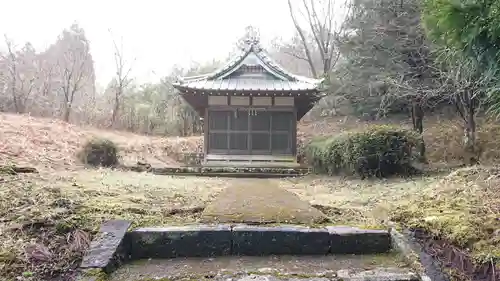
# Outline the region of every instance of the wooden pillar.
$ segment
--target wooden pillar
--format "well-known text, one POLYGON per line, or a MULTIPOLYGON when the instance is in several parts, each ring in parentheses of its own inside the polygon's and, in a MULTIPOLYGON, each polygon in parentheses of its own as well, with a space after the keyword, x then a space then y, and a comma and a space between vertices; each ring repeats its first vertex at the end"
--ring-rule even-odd
POLYGON ((209 107, 207 107, 206 109, 205 107, 204 117, 203 130, 204 134, 204 138, 203 153, 204 153, 203 158, 203 162, 206 163, 207 156, 208 152, 209 142, 209 128, 210 124, 209 115, 209 107))
POLYGON ((295 106, 293 110, 292 130, 292 152, 293 156, 297 159, 297 109, 295 106))

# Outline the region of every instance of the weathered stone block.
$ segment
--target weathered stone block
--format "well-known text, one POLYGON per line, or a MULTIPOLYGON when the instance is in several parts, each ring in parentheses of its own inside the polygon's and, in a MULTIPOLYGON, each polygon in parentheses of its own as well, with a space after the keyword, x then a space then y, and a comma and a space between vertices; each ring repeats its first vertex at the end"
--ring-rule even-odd
POLYGON ((233 255, 248 255, 252 256, 269 255, 325 255, 329 252, 330 238, 329 234, 325 229, 311 228, 300 226, 278 226, 272 227, 258 226, 241 225, 233 227, 233 240, 233 255))
POLYGON ((335 254, 367 254, 382 253, 390 251, 392 247, 390 234, 388 230, 370 230, 347 226, 330 226, 326 228, 330 234, 331 240, 331 246, 330 253, 335 254))
POLYGON ((380 269, 368 270, 358 270, 354 269, 342 270, 337 271, 337 277, 344 281, 419 281, 418 276, 414 273, 407 269, 393 268, 378 268, 380 269))
POLYGON ((129 233, 129 237, 131 245, 130 254, 132 259, 157 258, 192 257, 204 257, 230 255, 231 246, 231 229, 230 225, 201 225, 199 226, 185 226, 158 228, 143 228, 137 229, 129 233))
POLYGON ((128 250, 126 243, 124 242, 124 238, 127 231, 131 224, 131 221, 117 220, 110 220, 102 224, 98 233, 94 238, 87 253, 84 257, 80 266, 80 268, 85 269, 93 268, 100 269, 107 273, 112 271, 117 268, 122 261, 126 258, 128 250))

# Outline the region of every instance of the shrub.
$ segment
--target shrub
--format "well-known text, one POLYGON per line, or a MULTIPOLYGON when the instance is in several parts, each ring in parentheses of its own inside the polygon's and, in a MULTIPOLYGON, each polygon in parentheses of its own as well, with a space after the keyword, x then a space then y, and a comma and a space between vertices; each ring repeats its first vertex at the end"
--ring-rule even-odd
POLYGON ((306 150, 307 161, 311 164, 315 172, 319 173, 323 173, 331 175, 343 173, 350 175, 358 174, 363 178, 370 176, 385 177, 396 174, 407 175, 417 171, 411 165, 413 158, 412 150, 418 143, 421 139, 417 133, 402 128, 386 126, 373 126, 363 131, 346 132, 339 135, 314 140, 309 143, 306 150))
POLYGON ((115 143, 109 140, 97 138, 87 141, 77 156, 84 164, 96 167, 100 166, 105 167, 110 167, 118 165, 118 149, 115 143))

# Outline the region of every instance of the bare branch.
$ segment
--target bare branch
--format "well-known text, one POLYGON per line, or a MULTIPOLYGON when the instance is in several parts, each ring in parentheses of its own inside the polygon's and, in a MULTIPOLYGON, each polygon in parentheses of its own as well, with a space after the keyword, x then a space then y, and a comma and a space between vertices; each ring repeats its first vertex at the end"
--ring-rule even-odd
POLYGON ((292 18, 293 23, 301 39, 304 49, 305 54, 310 68, 311 73, 313 77, 317 77, 317 73, 312 57, 304 32, 298 23, 295 17, 292 4, 291 5, 291 0, 288 0, 288 4, 291 18, 292 18))
MULTIPOLYGON (((128 77, 132 69, 132 66, 135 61, 135 58, 131 64, 126 70, 125 67, 126 63, 124 58, 123 45, 123 37, 121 41, 119 48, 115 39, 111 40, 113 41, 115 64, 116 69, 115 86, 115 96, 114 107, 111 118, 111 126, 114 126, 116 121, 117 116, 120 109, 120 103, 124 92, 131 82, 132 81, 128 77)), ((111 29, 109 31, 112 36, 111 29)))
POLYGON ((302 55, 294 53, 295 52, 290 51, 282 50, 283 53, 298 59, 303 60, 307 62, 308 60, 307 58, 302 56, 302 55))

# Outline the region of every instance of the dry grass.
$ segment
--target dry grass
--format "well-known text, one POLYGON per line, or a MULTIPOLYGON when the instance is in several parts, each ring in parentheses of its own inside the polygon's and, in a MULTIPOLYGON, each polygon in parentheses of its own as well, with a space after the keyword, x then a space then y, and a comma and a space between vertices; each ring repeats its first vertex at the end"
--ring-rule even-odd
POLYGON ((419 192, 423 188, 431 183, 436 179, 429 177, 420 177, 416 178, 412 181, 396 178, 388 180, 363 180, 338 177, 309 176, 307 177, 288 179, 284 179, 279 182, 280 186, 295 193, 303 200, 310 202, 313 206, 317 206, 326 213, 327 213, 333 224, 344 225, 353 225, 370 228, 374 228, 387 226, 390 210, 394 208, 401 200, 408 198, 419 192))
MULTIPOLYGON (((463 164, 467 155, 464 151, 462 143, 463 130, 460 121, 456 120, 443 120, 434 124, 425 130, 424 135, 427 148, 427 155, 430 161, 435 163, 458 164, 463 164)), ((493 165, 500 164, 500 137, 500 123, 495 121, 482 118, 478 120, 478 130, 477 134, 478 142, 478 146, 480 154, 480 162, 484 165, 493 165)))
POLYGON ((123 164, 134 164, 140 160, 156 165, 165 166, 177 166, 182 152, 198 151, 200 137, 184 138, 167 138, 143 136, 125 132, 99 130, 91 128, 84 128, 69 124, 58 120, 38 118, 34 118, 24 115, 0 114, 0 163, 14 163, 18 165, 28 165, 43 169, 70 169, 77 164, 75 156, 77 152, 85 142, 95 137, 107 138, 118 145, 123 164))
POLYGON ((92 234, 96 231, 102 221, 117 218, 132 220, 135 225, 168 225, 198 222, 202 207, 232 181, 227 179, 223 180, 213 178, 179 177, 157 176, 132 172, 102 170, 43 172, 39 175, 19 175, 15 176, 1 175, 0 192, 0 276, 16 277, 23 272, 36 272, 39 281, 41 275, 71 272, 87 246, 92 234))

